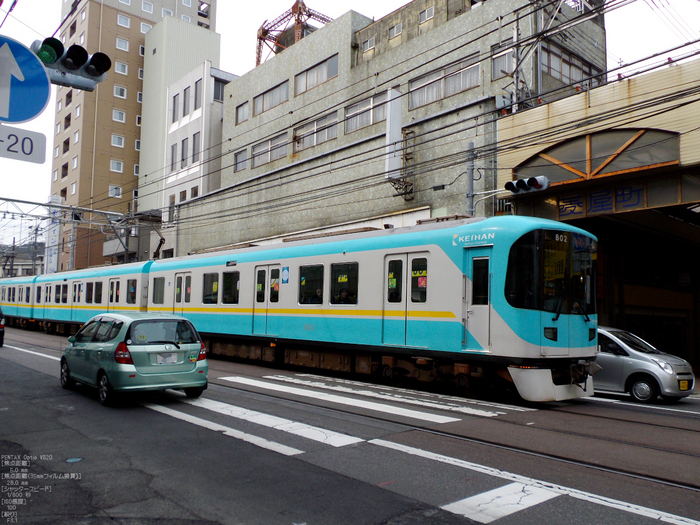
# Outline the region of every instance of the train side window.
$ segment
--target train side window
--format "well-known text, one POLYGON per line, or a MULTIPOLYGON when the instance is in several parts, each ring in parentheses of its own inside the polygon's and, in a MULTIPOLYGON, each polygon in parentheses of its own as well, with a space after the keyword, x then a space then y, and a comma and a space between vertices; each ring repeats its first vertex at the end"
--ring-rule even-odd
POLYGON ((153 304, 164 304, 164 300, 165 278, 163 277, 157 277, 153 279, 153 293, 152 300, 153 304))
POLYGON ((416 258, 412 260, 411 275, 411 303, 425 303, 427 300, 427 258, 416 258))
POLYGON ((315 265, 313 266, 301 266, 299 269, 300 276, 299 283, 299 304, 323 304, 323 289, 324 265, 315 265))
POLYGON ((95 283, 94 292, 94 300, 95 304, 101 304, 102 302, 102 293, 103 283, 101 282, 97 282, 95 283))
POLYGON ((238 304, 239 300, 240 280, 240 274, 237 272, 223 272, 223 293, 222 302, 225 304, 238 304))
POLYGON ((41 286, 39 285, 37 285, 36 290, 36 303, 39 304, 41 303, 41 286))
POLYGON ((387 294, 387 299, 389 303, 400 303, 402 299, 403 271, 403 260, 399 259, 400 260, 390 260, 388 264, 388 270, 387 283, 388 287, 387 294))
POLYGON ((0 301, 5 301, 5 287, 0 287, 0 301))
POLYGON ((473 259, 472 264, 472 305, 487 305, 489 297, 489 258, 484 258, 482 259, 473 259))
POLYGON ((86 283, 86 290, 85 299, 87 304, 92 304, 93 302, 94 287, 94 283, 90 282, 91 283, 86 283))
POLYGON ((21 303, 22 301, 23 296, 24 288, 25 287, 21 286, 20 285, 18 294, 19 300, 17 301, 21 303))
POLYGON ((191 282, 192 278, 190 274, 185 277, 185 291, 184 302, 186 303, 190 303, 191 297, 191 282))
POLYGON ((202 304, 218 304, 218 291, 219 277, 218 273, 208 273, 203 275, 203 291, 202 304))
POLYGON ((182 301, 182 278, 183 277, 179 276, 176 279, 176 289, 175 302, 177 303, 181 303, 182 301))
POLYGON ((64 305, 68 303, 68 285, 64 283, 61 287, 61 301, 64 305))
POLYGON ((331 302, 334 304, 357 304, 358 298, 358 287, 359 265, 356 263, 340 263, 331 265, 331 302))
POLYGON ((120 289, 120 281, 110 281, 109 299, 109 303, 119 303, 120 289))
POLYGON ((61 302, 61 285, 56 285, 55 288, 55 297, 54 302, 58 304, 59 303, 61 302))
POLYGON ((126 300, 127 304, 136 304, 136 295, 137 279, 127 279, 127 293, 126 300))
POLYGON ((270 270, 270 302, 279 302, 280 282, 280 268, 275 268, 270 270))
POLYGON ((26 301, 24 301, 28 304, 31 303, 31 287, 28 286, 26 289, 26 301))
POLYGON ((256 294, 256 303, 265 303, 265 293, 266 275, 266 271, 263 269, 257 271, 256 294))
POLYGON ((45 290, 45 301, 46 303, 50 303, 51 302, 52 286, 50 285, 46 285, 45 290))

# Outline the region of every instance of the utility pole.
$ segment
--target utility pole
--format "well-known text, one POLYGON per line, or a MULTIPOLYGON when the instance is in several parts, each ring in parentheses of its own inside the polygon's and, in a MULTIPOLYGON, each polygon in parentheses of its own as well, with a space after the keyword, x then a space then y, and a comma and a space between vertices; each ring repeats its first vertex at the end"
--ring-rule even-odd
POLYGON ((474 143, 470 141, 467 145, 467 215, 473 218, 475 213, 474 204, 474 160, 475 156, 474 151, 474 143))

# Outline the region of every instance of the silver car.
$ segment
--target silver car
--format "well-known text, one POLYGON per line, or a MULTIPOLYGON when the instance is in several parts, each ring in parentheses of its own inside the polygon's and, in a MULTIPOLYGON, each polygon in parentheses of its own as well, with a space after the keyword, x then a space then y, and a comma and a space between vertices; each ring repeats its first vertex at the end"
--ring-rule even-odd
POLYGON ((694 387, 694 377, 691 365, 684 359, 662 352, 632 333, 614 328, 599 327, 598 331, 600 351, 595 362, 603 368, 593 376, 594 388, 596 392, 628 392, 636 402, 653 402, 659 394, 665 401, 676 401, 691 394, 694 387))

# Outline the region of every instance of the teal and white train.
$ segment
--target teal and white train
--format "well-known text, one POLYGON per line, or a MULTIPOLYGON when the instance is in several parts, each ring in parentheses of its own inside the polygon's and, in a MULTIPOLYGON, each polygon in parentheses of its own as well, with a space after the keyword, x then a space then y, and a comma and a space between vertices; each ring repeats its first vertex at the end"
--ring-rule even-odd
POLYGON ((461 385, 510 381, 525 400, 552 401, 592 395, 591 364, 597 353, 596 277, 597 239, 584 231, 563 223, 535 218, 508 216, 428 223, 412 227, 317 238, 175 258, 44 275, 0 280, 0 301, 8 323, 64 333, 98 313, 113 311, 140 311, 178 313, 192 320, 212 353, 348 372, 411 376, 421 380, 449 378, 461 385))

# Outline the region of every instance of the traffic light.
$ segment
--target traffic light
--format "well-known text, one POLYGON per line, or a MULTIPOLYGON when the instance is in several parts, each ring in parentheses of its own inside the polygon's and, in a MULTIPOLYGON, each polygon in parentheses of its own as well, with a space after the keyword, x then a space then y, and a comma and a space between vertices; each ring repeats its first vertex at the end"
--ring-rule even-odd
POLYGON ((31 45, 31 49, 39 58, 47 70, 51 83, 62 86, 75 88, 92 92, 100 81, 104 80, 106 73, 111 67, 111 60, 106 54, 99 52, 89 56, 87 52, 82 46, 72 45, 66 50, 60 40, 51 37, 41 41, 36 41, 31 45))
POLYGON ((544 190, 548 188, 550 184, 550 182, 546 176, 539 176, 520 179, 514 181, 510 181, 505 184, 505 189, 514 194, 519 194, 544 190))

